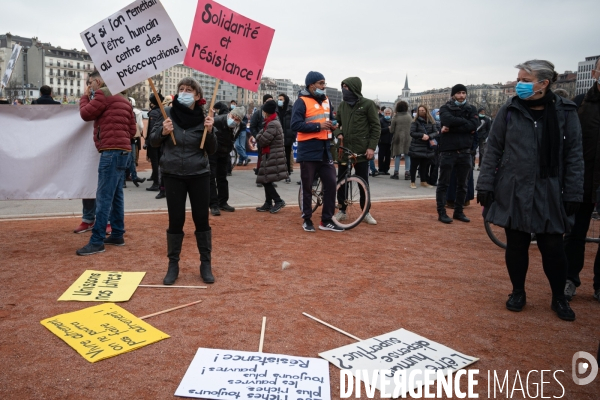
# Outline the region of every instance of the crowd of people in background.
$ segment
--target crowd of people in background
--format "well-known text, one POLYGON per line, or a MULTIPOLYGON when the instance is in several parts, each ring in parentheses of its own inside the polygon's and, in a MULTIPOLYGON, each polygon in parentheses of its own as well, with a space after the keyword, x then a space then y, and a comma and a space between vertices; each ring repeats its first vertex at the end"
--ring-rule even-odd
MULTIPOLYGON (((341 146, 359 155, 352 168, 368 184, 370 178, 389 175, 391 180, 401 180, 404 159, 404 179, 411 189, 435 190, 437 215, 440 223, 471 222, 463 211, 477 195, 485 220, 506 229, 506 266, 513 288, 505 308, 519 313, 526 305, 525 280, 529 265, 528 250, 534 235, 552 292, 551 309, 563 320, 574 321, 575 315, 569 304, 581 283, 578 275, 583 267, 586 234, 600 194, 600 59, 591 75, 596 81, 586 94, 571 101, 551 89, 558 76, 551 61, 532 60, 518 65, 516 93, 493 117, 469 104, 467 88, 460 83, 452 87, 450 100, 431 111, 423 104, 411 110, 406 102, 398 101, 393 108, 380 107, 362 95, 362 80, 356 76, 344 79, 340 84, 343 99, 336 111, 325 94, 325 75, 313 70, 306 75, 305 84, 293 105, 285 94, 263 96, 263 104, 249 111, 235 101, 216 103, 212 110, 206 109, 201 86, 192 78, 181 79, 177 95, 151 95, 147 129, 143 128, 142 113, 125 93, 111 94, 97 71, 90 74, 86 90, 79 104, 82 119, 94 122, 94 140, 100 156, 96 199, 83 199, 83 220, 74 232, 93 231, 88 244, 77 251, 77 255, 90 255, 105 251, 105 245, 123 246, 125 233, 123 191, 128 179, 137 186, 145 181, 136 172, 142 138, 152 169, 148 191, 158 192, 156 199, 166 198, 168 208, 167 251, 168 264, 164 284, 173 285, 179 274, 179 259, 184 235, 185 207, 189 195, 200 262, 200 274, 205 283, 215 282, 211 266, 212 234, 208 217, 236 211, 228 204, 232 149, 237 149, 239 167, 250 163, 246 148, 250 135, 257 144, 256 185, 264 189, 265 202, 255 211, 277 213, 287 205, 276 190, 278 181, 288 183, 297 163, 300 170, 302 229, 313 233, 312 186, 317 176, 323 185, 323 204, 319 230, 343 232, 338 222, 346 220, 345 209, 335 188, 338 180, 351 165, 341 146), (297 154, 294 160, 293 145, 297 143, 297 154), (473 171, 481 171, 476 182, 473 171)), ((594 262, 594 297, 600 301, 600 251, 594 262)), ((43 86, 34 104, 54 104, 51 87, 43 86)), ((378 224, 369 211, 363 221, 370 225, 378 224)))

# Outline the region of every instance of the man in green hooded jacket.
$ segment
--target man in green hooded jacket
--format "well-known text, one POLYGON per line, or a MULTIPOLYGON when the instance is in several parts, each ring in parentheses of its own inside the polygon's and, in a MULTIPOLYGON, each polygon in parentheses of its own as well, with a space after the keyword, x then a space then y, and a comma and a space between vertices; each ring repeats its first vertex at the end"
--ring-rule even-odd
MULTIPOLYGON (((343 141, 343 146, 358 154, 366 154, 366 156, 359 157, 355 166, 355 172, 368 183, 369 161, 374 158, 374 153, 378 143, 381 131, 377 105, 373 101, 363 97, 362 92, 362 81, 357 77, 351 77, 342 81, 342 90, 343 100, 340 104, 336 116, 340 129, 337 137, 339 142, 343 141)), ((348 157, 344 154, 339 160, 338 179, 344 176, 348 167, 348 157)), ((347 218, 343 198, 343 193, 338 193, 338 201, 341 205, 340 211, 336 215, 337 221, 342 221, 347 218)), ((368 212, 363 220, 372 226, 378 223, 368 212)), ((364 197, 361 192, 361 209, 364 205, 364 197)))

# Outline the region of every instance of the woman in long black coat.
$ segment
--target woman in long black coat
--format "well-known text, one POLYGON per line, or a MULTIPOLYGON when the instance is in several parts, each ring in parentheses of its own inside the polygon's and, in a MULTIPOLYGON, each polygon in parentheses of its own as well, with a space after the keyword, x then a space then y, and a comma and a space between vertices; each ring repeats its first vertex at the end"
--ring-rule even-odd
POLYGON ((428 184, 429 175, 429 166, 435 154, 434 145, 435 141, 438 136, 436 124, 429 111, 425 105, 420 105, 417 110, 417 114, 410 126, 410 135, 412 139, 408 153, 411 160, 410 170, 411 188, 416 189, 415 181, 417 168, 419 168, 421 182, 421 186, 429 188, 434 187, 428 184))
POLYGON ((583 167, 581 129, 575 104, 554 94, 550 88, 557 76, 552 63, 542 60, 531 60, 517 66, 519 70, 516 90, 518 95, 510 99, 498 112, 489 135, 487 148, 477 185, 477 201, 489 209, 485 217, 487 221, 505 228, 507 240, 506 263, 513 288, 505 307, 512 311, 521 311, 526 304, 525 281, 529 263, 528 254, 532 233, 536 234, 538 247, 541 253, 544 271, 550 283, 552 294, 551 307, 561 319, 573 321, 575 315, 564 295, 567 267, 563 244, 563 234, 571 229, 574 214, 583 196, 583 167))

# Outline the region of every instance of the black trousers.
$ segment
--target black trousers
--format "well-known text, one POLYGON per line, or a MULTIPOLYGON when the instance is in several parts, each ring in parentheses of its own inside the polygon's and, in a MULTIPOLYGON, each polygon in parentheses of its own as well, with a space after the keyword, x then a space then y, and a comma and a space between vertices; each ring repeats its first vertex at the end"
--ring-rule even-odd
POLYGON ((273 202, 278 203, 282 201, 280 196, 279 195, 272 182, 271 182, 263 184, 263 185, 265 193, 265 198, 266 198, 265 202, 268 204, 273 204, 273 202))
POLYGON ((379 147, 378 158, 378 168, 379 172, 384 173, 388 173, 390 168, 391 152, 391 144, 380 143, 378 146, 379 147))
POLYGON ((210 168, 210 206, 220 206, 226 204, 229 199, 229 194, 227 177, 228 167, 230 163, 230 157, 228 153, 223 155, 215 153, 215 154, 209 156, 210 168))
POLYGON ((292 173, 294 160, 293 159, 293 150, 292 145, 288 146, 284 146, 285 150, 286 159, 288 171, 288 174, 292 173))
POLYGON ((445 213, 446 195, 448 189, 453 166, 456 170, 457 180, 457 185, 455 205, 455 212, 462 212, 466 195, 467 187, 467 179, 469 172, 472 168, 472 160, 470 150, 463 152, 440 152, 440 168, 438 180, 438 185, 436 191, 436 200, 438 213, 445 213))
MULTIPOLYGON (((581 284, 579 275, 584 266, 585 240, 590 224, 590 219, 595 207, 594 203, 582 203, 578 211, 575 215, 575 221, 573 226, 571 232, 566 234, 564 238, 564 247, 568 265, 567 279, 571 280, 578 288, 581 284)), ((594 263, 594 278, 593 283, 594 291, 600 289, 600 245, 599 243, 594 263)))
MULTIPOLYGON (((354 165, 355 174, 363 178, 368 186, 369 182, 368 178, 369 176, 369 161, 365 162, 360 162, 354 165)), ((340 204, 340 210, 344 211, 346 210, 345 199, 345 195, 344 188, 342 185, 337 195, 338 204, 340 204)), ((348 164, 344 165, 340 164, 338 168, 338 181, 344 177, 348 168, 348 164)), ((360 204, 362 210, 365 205, 365 195, 364 191, 360 190, 360 204)))
MULTIPOLYGON (((543 269, 550 284, 553 298, 563 298, 566 281, 567 263, 563 247, 563 234, 543 234, 537 233, 537 245, 540 251, 542 258, 543 269)), ((531 233, 505 228, 507 243, 505 258, 508 271, 513 287, 513 291, 524 291, 526 275, 528 270, 529 262, 529 248, 531 241, 531 233)))
POLYGON ((335 212, 336 190, 336 174, 333 162, 329 160, 325 153, 322 161, 304 161, 300 162, 301 189, 303 194, 302 203, 302 218, 309 219, 312 217, 312 187, 313 181, 317 173, 319 174, 323 192, 323 207, 321 220, 329 222, 333 217, 335 212))
POLYGON ((411 157, 410 174, 412 184, 416 179, 416 172, 418 168, 419 170, 420 178, 421 182, 429 182, 429 170, 430 160, 426 158, 421 158, 411 157))
POLYGON ((185 221, 187 196, 189 195, 193 220, 196 232, 204 232, 210 230, 209 220, 210 180, 210 175, 206 172, 205 174, 187 177, 178 177, 171 175, 164 175, 163 179, 165 187, 169 219, 169 233, 176 234, 182 234, 185 221))
POLYGON ((160 153, 160 149, 154 147, 148 146, 146 150, 147 150, 147 154, 150 159, 152 169, 152 173, 151 178, 153 180, 154 184, 158 184, 158 173, 160 153))
POLYGON ((437 186, 439 167, 439 152, 437 148, 436 148, 434 157, 431 161, 429 168, 429 178, 428 182, 430 185, 437 186))

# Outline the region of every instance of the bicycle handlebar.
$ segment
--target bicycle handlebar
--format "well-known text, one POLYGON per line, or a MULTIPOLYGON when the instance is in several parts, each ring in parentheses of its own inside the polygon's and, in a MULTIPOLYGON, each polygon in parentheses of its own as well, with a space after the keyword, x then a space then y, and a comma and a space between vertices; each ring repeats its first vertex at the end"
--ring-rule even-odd
POLYGON ((363 157, 367 155, 365 154, 357 154, 353 152, 349 149, 343 146, 339 146, 338 148, 343 150, 348 156, 355 157, 363 157))

